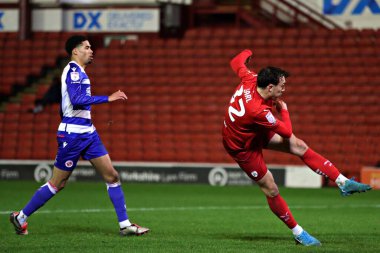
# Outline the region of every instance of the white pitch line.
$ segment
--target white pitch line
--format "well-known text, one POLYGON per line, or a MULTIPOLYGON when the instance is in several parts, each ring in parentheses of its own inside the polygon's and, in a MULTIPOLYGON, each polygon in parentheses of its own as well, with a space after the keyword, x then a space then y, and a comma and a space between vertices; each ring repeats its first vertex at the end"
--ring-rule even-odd
MULTIPOLYGON (((243 210, 264 209, 268 209, 268 206, 256 205, 252 205, 248 206, 201 206, 179 207, 156 207, 134 208, 127 208, 128 212, 139 212, 174 211, 192 211, 215 210, 243 210)), ((336 209, 343 208, 380 208, 380 204, 364 204, 360 205, 298 205, 290 206, 290 209, 325 209, 332 208, 336 209)), ((65 213, 95 213, 110 212, 114 212, 114 209, 108 208, 110 209, 70 209, 40 210, 36 212, 40 214, 65 213)), ((0 211, 0 215, 8 215, 13 211, 7 210, 9 211, 0 211)))

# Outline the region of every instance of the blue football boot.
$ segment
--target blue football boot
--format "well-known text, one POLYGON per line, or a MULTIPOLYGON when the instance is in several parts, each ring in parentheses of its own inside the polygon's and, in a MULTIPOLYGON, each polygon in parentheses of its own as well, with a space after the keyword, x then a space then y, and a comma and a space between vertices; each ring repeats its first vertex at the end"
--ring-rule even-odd
POLYGON ((294 237, 296 244, 301 244, 305 246, 321 246, 321 242, 309 234, 304 230, 300 235, 294 237))
POLYGON ((344 185, 340 187, 341 195, 344 196, 348 196, 354 194, 352 193, 357 193, 364 192, 368 191, 372 189, 369 185, 360 183, 355 181, 353 177, 352 179, 346 181, 344 185))

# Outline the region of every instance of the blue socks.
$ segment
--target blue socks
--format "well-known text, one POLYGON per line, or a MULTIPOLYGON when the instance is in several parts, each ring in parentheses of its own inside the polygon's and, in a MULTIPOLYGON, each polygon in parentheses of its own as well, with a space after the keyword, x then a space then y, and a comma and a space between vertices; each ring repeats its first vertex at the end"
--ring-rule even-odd
MULTIPOLYGON (((125 201, 124 194, 121 187, 120 183, 107 184, 107 190, 116 212, 120 226, 126 226, 130 225, 128 218, 125 201)), ((58 191, 53 185, 48 182, 40 187, 35 193, 29 202, 22 210, 22 214, 26 214, 25 221, 27 216, 28 217, 41 207, 57 193, 58 191)))
POLYGON ((122 222, 128 220, 128 218, 125 201, 124 194, 121 187, 120 183, 118 182, 119 183, 107 184, 107 190, 116 212, 118 219, 119 222, 122 222))
POLYGON ((27 205, 23 208, 23 212, 26 216, 30 216, 32 214, 42 206, 50 199, 56 194, 57 190, 55 187, 48 182, 40 187, 35 193, 27 205))

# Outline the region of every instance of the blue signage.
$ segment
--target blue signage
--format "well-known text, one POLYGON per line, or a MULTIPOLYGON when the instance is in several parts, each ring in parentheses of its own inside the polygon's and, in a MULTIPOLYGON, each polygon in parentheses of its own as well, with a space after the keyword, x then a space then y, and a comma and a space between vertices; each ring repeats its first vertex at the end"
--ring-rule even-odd
POLYGON ((101 30, 101 26, 99 22, 99 19, 102 13, 100 12, 74 12, 73 20, 74 25, 74 29, 82 30, 84 29, 88 30, 95 29, 101 30))
POLYGON ((5 13, 0 11, 0 29, 3 29, 4 28, 2 24, 1 20, 4 14, 5 13))
MULTIPOLYGON (((329 0, 324 0, 323 7, 323 14, 332 15, 341 15, 346 12, 348 5, 353 1, 351 0, 342 0, 338 3, 336 4, 332 3, 337 1, 329 0)), ((367 7, 369 9, 372 14, 376 14, 376 15, 380 14, 380 8, 378 3, 377 0, 360 0, 356 1, 357 3, 354 7, 350 12, 350 14, 355 15, 361 15, 367 7)))

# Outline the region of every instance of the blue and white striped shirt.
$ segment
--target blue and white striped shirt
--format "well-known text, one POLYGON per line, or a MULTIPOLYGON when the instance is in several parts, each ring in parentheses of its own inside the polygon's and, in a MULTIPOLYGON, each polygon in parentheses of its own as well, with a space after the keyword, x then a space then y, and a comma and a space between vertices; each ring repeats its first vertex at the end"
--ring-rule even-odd
POLYGON ((84 133, 91 133, 96 131, 91 119, 91 104, 98 104, 108 102, 108 96, 91 96, 91 89, 90 80, 82 67, 72 60, 64 69, 61 78, 62 88, 61 86, 62 103, 61 101, 62 120, 57 131, 62 132, 81 134, 84 133))

